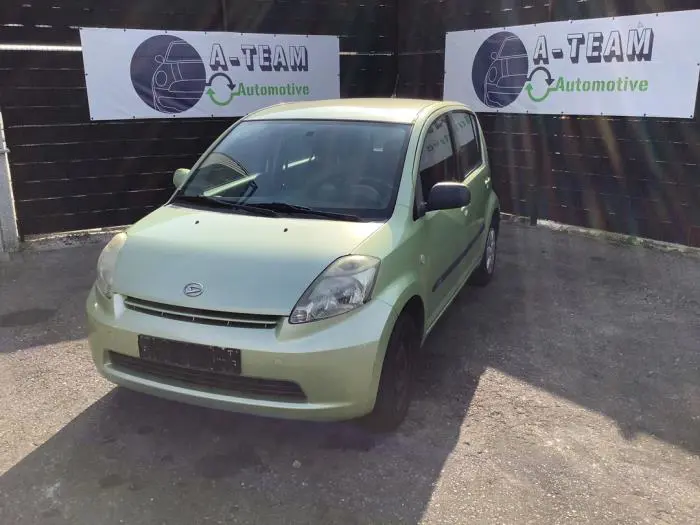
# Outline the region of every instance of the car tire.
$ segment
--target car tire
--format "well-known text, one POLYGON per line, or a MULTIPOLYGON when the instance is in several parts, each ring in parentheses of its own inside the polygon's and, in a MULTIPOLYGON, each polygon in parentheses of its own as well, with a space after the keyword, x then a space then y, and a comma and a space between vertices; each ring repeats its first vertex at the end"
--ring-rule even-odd
POLYGON ((370 431, 383 433, 393 431, 399 427, 405 418, 410 404, 412 388, 413 372, 413 362, 419 342, 418 330, 414 319, 408 314, 404 313, 398 319, 391 335, 382 368, 376 400, 372 412, 359 421, 362 426, 370 431))
POLYGON ((479 265, 472 275, 470 283, 476 286, 485 286, 489 284, 492 279, 495 272, 496 259, 497 255, 498 226, 495 217, 491 222, 487 233, 487 237, 483 254, 479 265))

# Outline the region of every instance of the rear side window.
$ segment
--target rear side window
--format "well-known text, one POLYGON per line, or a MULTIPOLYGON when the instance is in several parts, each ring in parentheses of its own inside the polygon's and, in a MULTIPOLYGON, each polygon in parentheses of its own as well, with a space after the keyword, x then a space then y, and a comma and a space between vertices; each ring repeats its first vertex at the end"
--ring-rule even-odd
POLYGON ((429 129, 421 153, 419 177, 424 200, 428 195, 434 185, 440 182, 457 180, 456 160, 446 114, 433 121, 429 129))
POLYGON ((466 112, 452 112, 450 116, 455 136, 457 155, 464 178, 470 172, 482 164, 482 156, 479 139, 478 126, 474 116, 466 112))

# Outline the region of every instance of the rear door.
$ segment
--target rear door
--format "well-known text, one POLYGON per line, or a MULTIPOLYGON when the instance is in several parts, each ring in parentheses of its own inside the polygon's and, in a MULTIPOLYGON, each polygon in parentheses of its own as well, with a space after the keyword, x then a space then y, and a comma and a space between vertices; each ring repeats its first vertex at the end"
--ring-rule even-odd
POLYGON ((468 210, 469 229, 471 236, 469 243, 467 258, 470 270, 478 264, 483 250, 483 243, 485 239, 485 214, 491 187, 490 169, 485 161, 478 120, 474 114, 464 109, 450 112, 450 120, 455 138, 455 145, 459 178, 470 189, 472 200, 468 210))

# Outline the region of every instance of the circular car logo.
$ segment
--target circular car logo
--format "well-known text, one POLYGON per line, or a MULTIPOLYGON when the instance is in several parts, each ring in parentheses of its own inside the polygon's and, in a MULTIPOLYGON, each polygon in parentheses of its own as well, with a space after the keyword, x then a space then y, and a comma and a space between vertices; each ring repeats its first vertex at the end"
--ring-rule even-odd
POLYGON ((143 102, 159 112, 170 114, 180 113, 189 109, 199 102, 204 92, 206 83, 206 73, 203 60, 194 47, 181 38, 170 35, 157 35, 149 38, 139 45, 132 58, 130 68, 131 81, 136 92, 143 102))
POLYGON ((203 294, 203 286, 198 283, 190 283, 185 286, 183 291, 186 296, 191 297, 197 297, 203 294))
POLYGON ((525 46, 518 36, 510 32, 504 31, 493 34, 478 49, 473 63, 472 76, 473 86, 478 97, 483 104, 491 108, 503 108, 513 103, 521 93, 527 81, 529 65, 529 58, 525 46))

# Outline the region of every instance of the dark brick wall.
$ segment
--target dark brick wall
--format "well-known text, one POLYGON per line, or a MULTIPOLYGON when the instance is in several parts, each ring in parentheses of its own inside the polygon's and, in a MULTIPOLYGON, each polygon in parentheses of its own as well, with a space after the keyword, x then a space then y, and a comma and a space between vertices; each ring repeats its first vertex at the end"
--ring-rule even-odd
MULTIPOLYGON (((134 222, 165 201, 172 192, 171 177, 174 168, 191 165, 216 136, 234 121, 229 119, 142 120, 90 123, 81 52, 0 51, 0 106, 5 122, 20 231, 22 235, 127 224, 134 222)), ((319 0, 97 0, 1 0, 0 5, 0 44, 80 44, 78 27, 115 27, 181 30, 225 30, 245 32, 340 35, 341 51, 353 53, 341 55, 341 92, 343 96, 373 96, 390 94, 395 82, 396 58, 375 53, 394 51, 396 44, 396 14, 394 1, 378 2, 319 0)))

